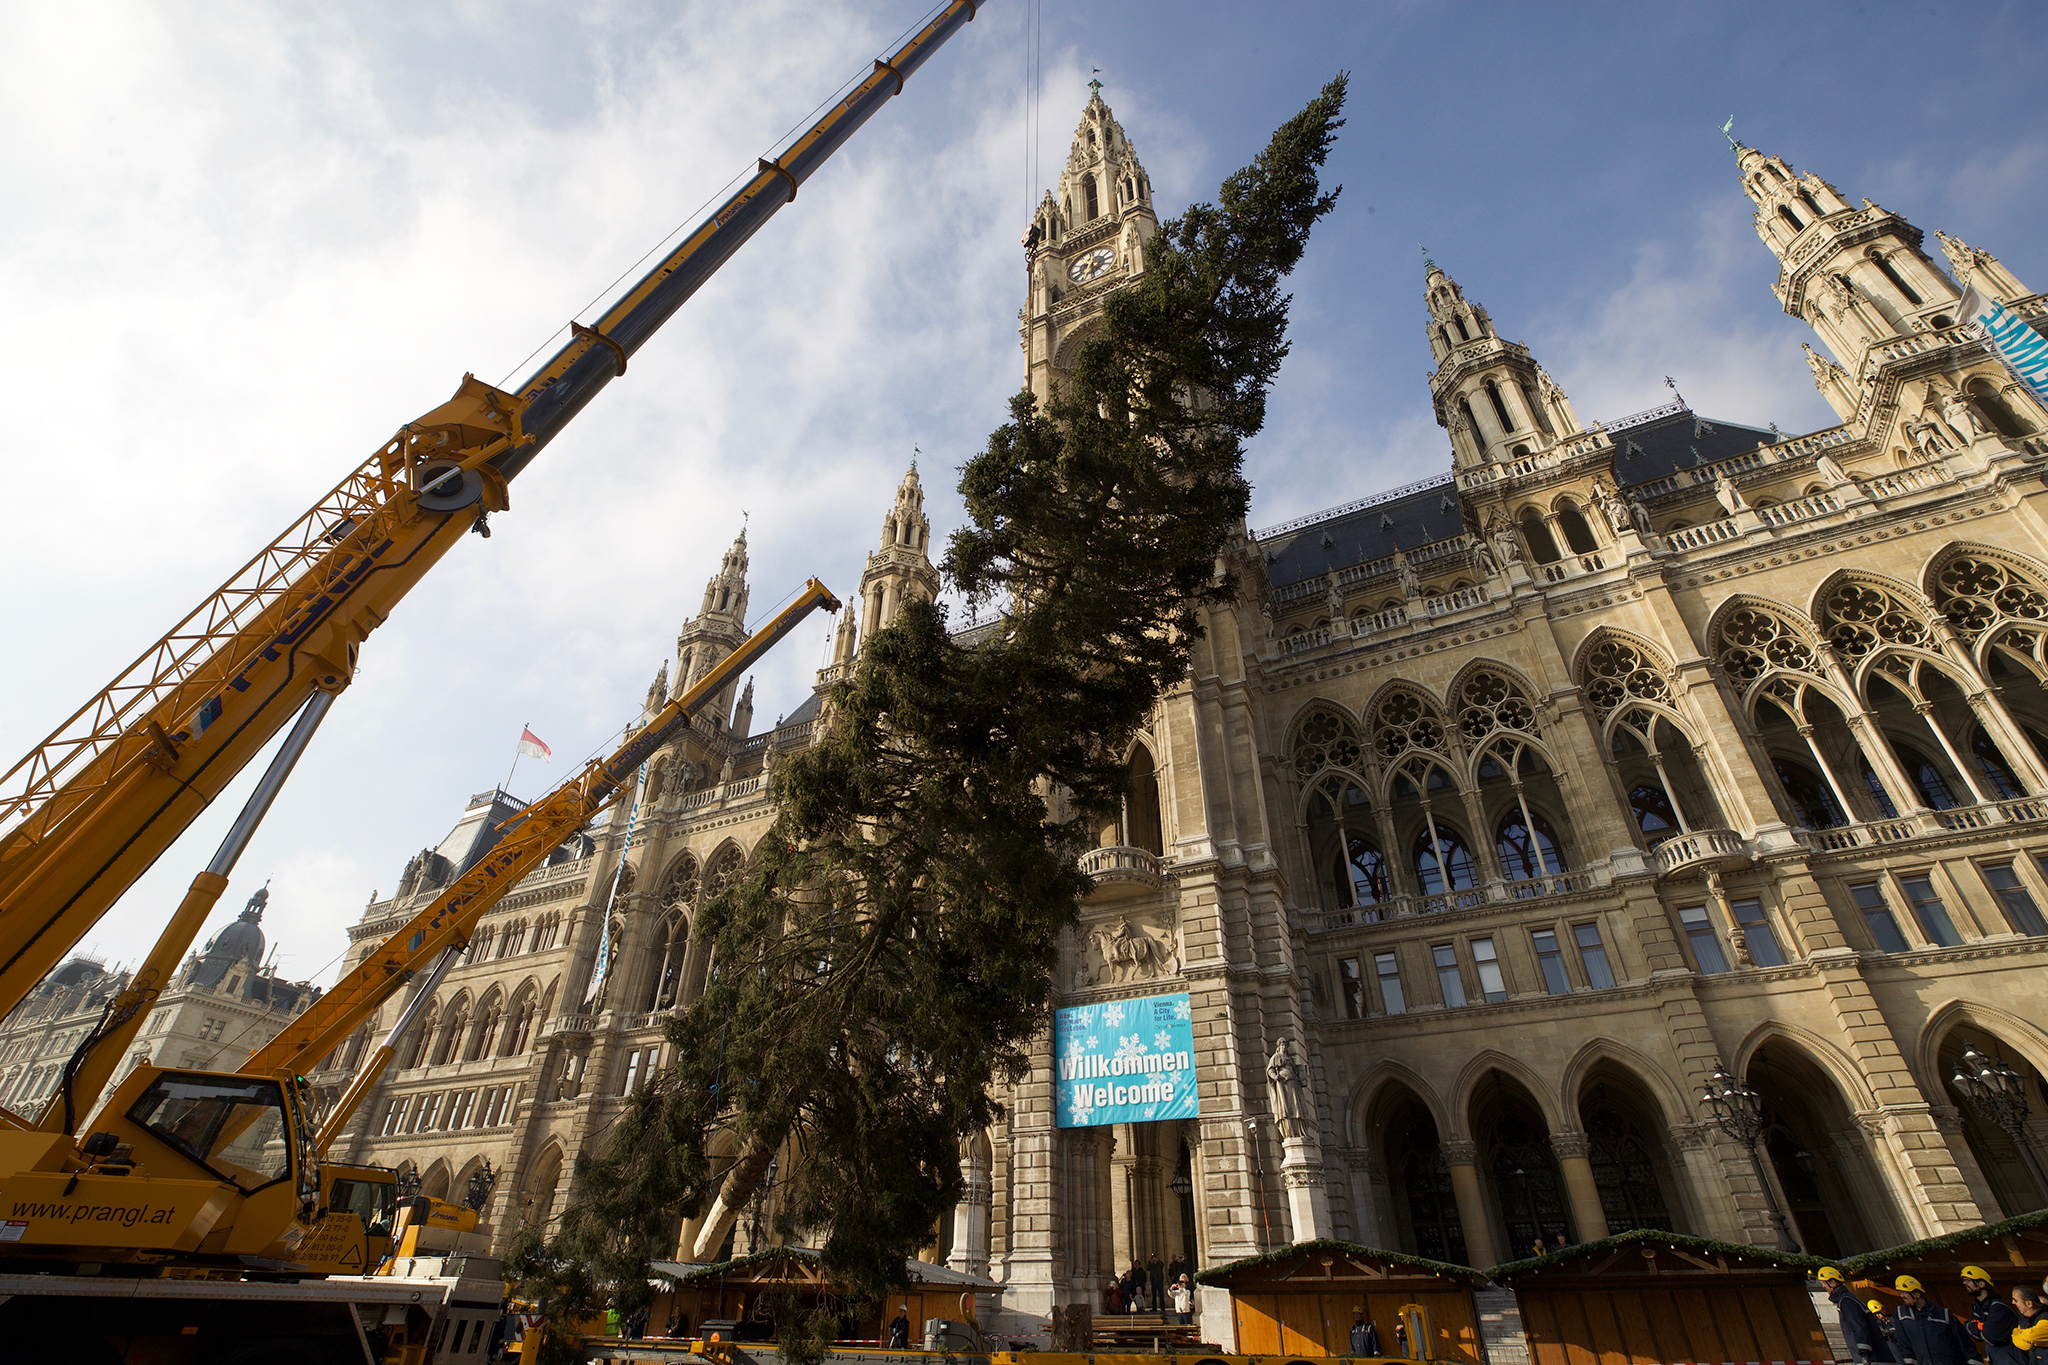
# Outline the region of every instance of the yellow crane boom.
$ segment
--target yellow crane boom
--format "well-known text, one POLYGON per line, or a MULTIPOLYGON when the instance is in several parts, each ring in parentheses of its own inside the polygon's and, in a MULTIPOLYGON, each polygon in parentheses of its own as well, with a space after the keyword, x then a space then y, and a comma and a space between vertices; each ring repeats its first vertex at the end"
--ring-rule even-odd
MULTIPOLYGON (((450 401, 407 424, 0 779, 0 1016, 14 1008, 293 716, 350 684, 361 644, 467 529, 488 533, 486 516, 509 506, 509 484, 610 380, 624 374, 629 358, 931 56, 974 13, 979 0, 955 0, 885 59, 650 270, 591 326, 571 323, 571 340, 510 392, 466 376, 450 401)), ((226 869, 211 869, 214 880, 195 883, 197 921, 225 885, 226 869)))

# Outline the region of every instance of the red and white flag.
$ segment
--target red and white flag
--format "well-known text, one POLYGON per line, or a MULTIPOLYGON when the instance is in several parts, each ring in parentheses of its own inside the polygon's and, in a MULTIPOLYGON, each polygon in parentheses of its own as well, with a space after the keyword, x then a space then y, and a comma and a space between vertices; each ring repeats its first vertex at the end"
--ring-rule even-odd
POLYGON ((538 758, 551 762, 551 749, 528 728, 523 728, 517 748, 519 754, 538 758))

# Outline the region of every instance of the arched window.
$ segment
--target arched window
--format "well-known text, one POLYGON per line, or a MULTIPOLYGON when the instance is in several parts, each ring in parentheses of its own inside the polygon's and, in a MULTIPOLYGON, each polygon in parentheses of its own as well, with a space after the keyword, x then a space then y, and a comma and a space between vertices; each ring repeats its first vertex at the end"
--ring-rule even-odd
POLYGON ((1810 829, 1834 828, 1849 823, 1833 793, 1823 779, 1809 767, 1792 759, 1773 756, 1773 767, 1790 800, 1799 819, 1810 829))
POLYGON ((1094 175, 1092 173, 1084 177, 1084 199, 1087 219, 1092 221, 1099 216, 1099 208, 1098 189, 1094 175))
POLYGON ((1845 660, 1859 661, 1885 644, 1932 649, 1933 633, 1916 608, 1879 584, 1846 581, 1830 592, 1822 608, 1822 625, 1827 638, 1845 660))
POLYGON ((1440 324, 1439 329, 1441 335, 1447 347, 1454 347, 1456 344, 1451 336, 1449 326, 1440 324))
POLYGON ((652 969, 642 1010, 648 1012, 670 1009, 677 1004, 678 987, 689 937, 689 921, 676 912, 672 917, 657 928, 655 940, 648 945, 648 960, 652 969))
POLYGON ((1995 430, 2002 436, 2015 439, 2029 435, 2032 429, 2006 403, 1994 385, 1986 379, 1978 378, 1968 382, 1966 390, 1995 430))
POLYGON ((1362 752, 1356 727, 1345 717, 1333 711, 1319 707, 1308 714, 1296 735, 1293 752, 1296 771, 1305 779, 1329 767, 1357 768, 1362 752))
POLYGON ((1460 398, 1459 407, 1466 424, 1471 431, 1476 446, 1483 451, 1487 443, 1487 436, 1477 421, 1476 416, 1468 400, 1460 398))
POLYGON ((1158 775, 1151 751, 1143 744, 1137 744, 1128 765, 1122 817, 1122 842, 1127 846, 1141 849, 1156 856, 1163 856, 1163 834, 1158 775))
POLYGON ((1629 803, 1632 815, 1638 827, 1652 846, 1679 832, 1680 828, 1669 798, 1661 788, 1639 784, 1630 790, 1629 803))
POLYGON ((509 1015, 509 1025, 504 1031, 500 1055, 511 1056, 524 1054, 529 1045, 535 1021, 536 1006, 534 986, 530 983, 522 988, 515 999, 509 1015))
POLYGON ((464 1036, 468 1022, 469 1010, 469 1000, 465 997, 457 1000, 451 1008, 441 1029, 439 1039, 432 1054, 431 1065, 439 1066, 454 1060, 464 1036))
POLYGON ((1462 316, 1454 315, 1453 321, 1457 327, 1461 340, 1468 341, 1472 339, 1470 333, 1462 316))
POLYGON ((1579 507, 1567 502, 1559 505, 1557 512, 1557 521, 1571 550, 1580 555, 1595 553, 1599 546, 1579 507))
POLYGON ((496 1039, 502 1012, 502 996, 494 990, 477 1012, 474 1026, 471 1030, 468 1045, 463 1053, 463 1060, 473 1060, 491 1055, 496 1039))
POLYGON ((1352 834, 1347 840, 1345 872, 1347 876, 1354 905, 1367 906, 1383 903, 1389 898, 1390 888, 1384 858, 1376 846, 1364 837, 1352 834))
MULTIPOLYGON (((1788 183, 1788 178, 1784 172, 1775 165, 1766 163, 1767 168, 1775 179, 1780 183, 1788 183)), ((1759 175, 1758 182, 1760 189, 1763 183, 1759 175)))
POLYGON ((1516 425, 1505 403, 1501 393, 1495 381, 1489 378, 1484 383, 1485 390, 1499 419, 1504 433, 1514 432, 1516 425))
POLYGON ((1881 779, 1867 757, 1859 752, 1858 757, 1860 773, 1873 804, 1882 816, 1888 819, 1897 818, 1898 812, 1881 779))
POLYGON ((1475 863, 1461 834, 1451 825, 1431 818, 1417 834, 1413 852, 1414 870, 1424 895, 1434 895, 1449 891, 1469 889, 1477 885, 1475 863))
POLYGON ((1589 1160, 1610 1235, 1640 1229, 1675 1230, 1655 1169, 1653 1143, 1628 1115, 1596 1094, 1583 1115, 1589 1142, 1589 1160))
POLYGON ((1529 410, 1533 415, 1539 429, 1547 435, 1555 436, 1555 430, 1544 405, 1538 401, 1535 395, 1526 384, 1520 384, 1519 388, 1529 410))
POLYGON ((1532 507, 1524 509, 1519 519, 1522 534, 1530 549, 1532 555, 1538 563, 1547 564, 1557 562, 1562 556, 1541 513, 1532 507))
POLYGON ((1791 226, 1792 230, 1796 233, 1802 230, 1803 225, 1799 219, 1788 206, 1780 205, 1777 212, 1783 220, 1791 226))
POLYGON ((1502 820, 1496 833, 1496 850, 1506 876, 1511 880, 1526 880, 1566 871, 1558 840, 1548 822, 1540 812, 1530 811, 1526 824, 1519 808, 1509 812, 1502 820))
POLYGON ((400 1069, 410 1069, 426 1064, 431 1054, 432 1043, 438 1028, 439 1002, 431 1002, 416 1026, 412 1036, 405 1042, 400 1069))
POLYGON ((1909 306, 1917 307, 1923 303, 1921 296, 1907 284, 1889 259, 1874 248, 1867 254, 1895 290, 1901 295, 1909 306))
POLYGON ((1826 216, 1824 212, 1809 191, 1800 190, 1798 196, 1808 209, 1816 222, 1826 216))
POLYGON ((1975 727, 1970 738, 1970 751, 1980 770, 1989 782, 1999 800, 2014 800, 2026 795, 2013 770, 1994 741, 1980 725, 1975 727))

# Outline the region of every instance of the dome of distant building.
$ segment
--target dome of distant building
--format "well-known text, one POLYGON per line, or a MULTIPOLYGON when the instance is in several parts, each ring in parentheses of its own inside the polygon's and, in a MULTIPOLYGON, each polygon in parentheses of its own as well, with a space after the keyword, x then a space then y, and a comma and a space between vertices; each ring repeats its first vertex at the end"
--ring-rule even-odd
POLYGON ((233 967, 245 961, 253 968, 261 963, 266 946, 265 936, 259 925, 268 898, 267 885, 254 894, 236 921, 225 928, 208 943, 191 975, 191 983, 211 987, 219 985, 233 967))
POLYGON ((106 975, 106 969, 103 964, 83 957, 71 960, 52 974, 50 981, 55 985, 69 987, 89 984, 106 975))

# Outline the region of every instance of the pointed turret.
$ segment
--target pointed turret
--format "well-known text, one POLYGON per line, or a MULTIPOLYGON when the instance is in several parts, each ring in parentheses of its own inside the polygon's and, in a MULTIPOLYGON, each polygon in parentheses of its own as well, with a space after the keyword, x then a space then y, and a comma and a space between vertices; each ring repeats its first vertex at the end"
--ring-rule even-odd
POLYGON ((1501 339, 1484 307, 1466 299, 1457 283, 1425 255, 1425 294, 1431 350, 1437 363, 1430 380, 1437 419, 1451 435, 1455 468, 1462 469, 1529 456, 1580 433, 1582 428, 1567 396, 1522 345, 1501 339))
POLYGON ((860 592, 869 637, 895 619, 905 601, 913 597, 928 601, 936 599, 941 577, 929 559, 929 520, 922 508, 923 493, 914 459, 896 490, 894 501, 883 521, 879 549, 868 557, 860 592))
POLYGON ((1997 302, 2009 303, 2030 293, 1997 258, 1937 229, 1936 235, 1951 265, 1956 281, 1965 287, 1975 284, 1981 294, 1997 302))
POLYGON ((1798 175, 1783 159, 1734 142, 1743 191, 1757 206, 1754 219, 1759 236, 1782 265, 1774 290, 1787 313, 1808 321, 1840 363, 1854 374, 1871 346, 1897 337, 1952 325, 1959 290, 1921 251, 1923 235, 1917 227, 1865 199, 1860 209, 1851 205, 1836 187, 1813 173, 1798 175))
POLYGON ((1043 400, 1054 372, 1072 367, 1076 342, 1095 320, 1101 296, 1144 273, 1146 246, 1157 227, 1148 176, 1125 132, 1101 97, 1100 82, 1094 82, 1057 185, 1043 196, 1025 237, 1030 277, 1023 331, 1029 385, 1043 400))
POLYGON ((737 743, 748 738, 754 711, 754 679, 750 676, 747 680, 734 711, 730 732, 733 741, 737 743))
POLYGON ((1841 366, 1821 355, 1808 343, 1801 343, 1815 386, 1843 420, 1847 420, 1858 408, 1858 399, 1854 383, 1841 366))
MULTIPOLYGON (((748 559, 746 530, 742 530, 724 556, 719 571, 708 581, 699 615, 683 627, 677 638, 677 662, 671 695, 679 695, 703 677, 745 639, 745 615, 749 591, 747 581, 748 559)), ((709 716, 721 729, 729 722, 735 687, 730 683, 698 712, 709 716)))

